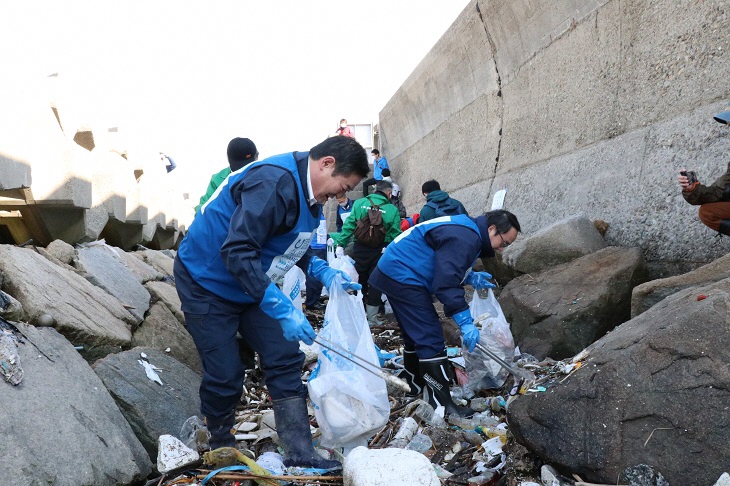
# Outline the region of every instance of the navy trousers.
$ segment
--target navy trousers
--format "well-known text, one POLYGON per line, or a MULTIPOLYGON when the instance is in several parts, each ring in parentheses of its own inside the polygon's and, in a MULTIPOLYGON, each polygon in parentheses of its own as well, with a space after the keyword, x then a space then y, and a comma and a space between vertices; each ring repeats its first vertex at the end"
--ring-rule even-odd
POLYGON ((221 298, 203 288, 194 281, 182 263, 176 257, 174 265, 174 273, 177 291, 181 301, 187 329, 194 341, 202 363, 203 375, 200 387, 201 412, 205 417, 221 418, 233 411, 240 401, 243 386, 244 370, 239 353, 239 347, 236 337, 238 332, 252 349, 259 354, 261 367, 271 398, 278 399, 306 395, 306 390, 301 380, 301 371, 305 356, 299 349, 299 343, 286 340, 279 322, 265 314, 257 304, 239 304, 221 298))
POLYGON ((402 284, 384 274, 379 267, 372 272, 369 281, 370 287, 374 287, 387 296, 402 334, 405 349, 409 351, 415 351, 419 359, 427 359, 432 358, 444 351, 445 345, 442 328, 439 316, 434 307, 431 295, 425 287, 402 284))

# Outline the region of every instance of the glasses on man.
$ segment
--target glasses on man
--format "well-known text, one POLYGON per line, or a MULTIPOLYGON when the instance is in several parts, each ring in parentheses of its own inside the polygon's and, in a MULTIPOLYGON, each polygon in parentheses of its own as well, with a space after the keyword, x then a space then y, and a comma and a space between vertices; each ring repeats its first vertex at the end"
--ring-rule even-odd
POLYGON ((503 249, 508 247, 511 243, 512 242, 505 241, 502 235, 503 234, 498 234, 501 240, 501 245, 499 246, 503 249))

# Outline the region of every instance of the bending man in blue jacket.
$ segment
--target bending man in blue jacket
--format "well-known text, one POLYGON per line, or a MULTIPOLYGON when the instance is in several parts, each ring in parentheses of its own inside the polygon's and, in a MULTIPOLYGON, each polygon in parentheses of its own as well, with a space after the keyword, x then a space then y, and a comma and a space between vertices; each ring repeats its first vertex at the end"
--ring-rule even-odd
POLYGON ((452 400, 449 389, 449 367, 440 319, 433 305, 432 294, 442 303, 445 315, 453 318, 460 327, 465 347, 472 352, 479 340, 479 331, 474 324, 465 297, 463 285, 468 284, 477 289, 494 287, 489 273, 471 271, 477 257, 490 258, 514 241, 521 229, 517 218, 509 211, 497 210, 475 218, 463 215, 441 217, 416 225, 400 235, 388 246, 369 280, 369 284, 386 295, 399 325, 404 341, 404 377, 411 387, 411 395, 418 395, 423 391, 425 399, 434 407, 443 406, 446 415, 455 414, 467 417, 475 412, 469 408, 457 406, 452 400))
POLYGON ((177 289, 188 329, 199 352, 203 368, 203 376, 200 388, 201 411, 209 428, 211 448, 236 445, 231 431, 242 392, 244 372, 238 353, 237 332, 260 357, 261 366, 272 401, 280 441, 287 454, 286 465, 332 468, 340 463, 320 458, 312 446, 306 402, 306 389, 300 380, 304 356, 299 349, 299 340, 311 345, 316 335, 305 316, 277 286, 289 269, 296 264, 329 288, 337 274, 342 275, 347 289, 360 289, 343 273, 330 268, 322 259, 306 255, 314 230, 318 227, 322 204, 329 198, 351 190, 367 175, 369 167, 365 150, 356 140, 346 137, 330 137, 307 152, 286 153, 251 163, 229 176, 218 188, 194 220, 179 248, 174 268, 177 289))

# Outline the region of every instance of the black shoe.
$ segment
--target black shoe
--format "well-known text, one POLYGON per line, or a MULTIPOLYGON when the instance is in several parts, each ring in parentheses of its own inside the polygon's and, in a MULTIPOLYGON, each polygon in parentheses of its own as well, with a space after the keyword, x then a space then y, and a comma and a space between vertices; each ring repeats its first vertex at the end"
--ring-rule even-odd
POLYGON ((209 444, 212 451, 221 447, 236 447, 236 441, 232 431, 235 421, 235 414, 233 410, 228 415, 222 418, 206 417, 205 421, 210 435, 209 444))
POLYGON ((419 372, 419 361, 416 352, 414 351, 405 350, 403 356, 404 369, 399 372, 397 376, 407 382, 410 387, 410 391, 406 395, 409 397, 415 397, 420 395, 423 391, 424 381, 419 372))
POLYGON ((326 309, 326 305, 320 302, 317 302, 311 305, 305 305, 306 309, 306 310, 313 311, 323 311, 326 309))
POLYGON ((305 397, 296 396, 272 401, 277 432, 280 443, 286 454, 284 464, 288 467, 294 466, 301 467, 311 467, 321 469, 341 468, 340 462, 323 458, 314 450, 309 423, 309 417, 305 397))
POLYGON ((449 387, 449 376, 450 374, 448 370, 451 365, 446 356, 440 354, 433 358, 427 359, 421 359, 419 362, 421 376, 425 383, 424 394, 424 398, 435 410, 439 405, 444 407, 445 416, 456 414, 462 417, 467 418, 473 416, 475 411, 468 407, 458 406, 454 403, 451 397, 449 387))

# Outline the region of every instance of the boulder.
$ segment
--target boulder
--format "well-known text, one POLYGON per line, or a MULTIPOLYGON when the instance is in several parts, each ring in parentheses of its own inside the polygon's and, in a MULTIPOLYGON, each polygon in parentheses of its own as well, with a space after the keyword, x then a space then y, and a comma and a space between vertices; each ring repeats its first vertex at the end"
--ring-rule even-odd
POLYGON ((158 437, 164 434, 179 436, 183 423, 190 417, 200 412, 199 389, 201 378, 189 368, 164 352, 149 347, 137 347, 130 350, 111 355, 96 362, 92 367, 115 399, 119 408, 151 458, 157 460, 158 437), (140 363, 141 353, 145 353, 149 362, 161 371, 157 372, 162 385, 148 378, 144 365, 140 363))
POLYGON ((730 253, 706 265, 684 274, 650 281, 637 286, 632 292, 631 305, 631 316, 635 317, 670 295, 683 289, 714 282, 730 277, 730 253))
POLYGON ((645 280, 646 264, 640 248, 609 247, 602 250, 539 273, 521 276, 513 280, 504 288, 499 297, 499 302, 507 320, 511 325, 513 336, 521 351, 531 354, 540 359, 547 357, 558 359, 571 357, 615 327, 630 318, 630 300, 632 288, 645 280))
POLYGON ((606 243, 594 224, 588 217, 582 214, 578 214, 557 222, 540 230, 534 234, 525 238, 520 238, 503 251, 503 261, 520 273, 532 274, 595 252, 606 247, 606 243))
POLYGON ((730 401, 730 332, 730 278, 716 283, 678 292, 618 328, 589 347, 587 361, 565 381, 555 383, 545 392, 520 396, 509 405, 508 418, 514 436, 547 463, 563 467, 579 475, 589 482, 615 484, 627 467, 643 464, 651 467, 673 485, 712 484, 726 471, 730 454, 730 415, 727 408, 730 401), (703 300, 697 301, 698 291, 709 296, 703 300))
POLYGON ((117 299, 73 272, 67 271, 30 249, 19 248, 9 245, 0 245, 0 272, 2 276, 2 289, 14 297, 22 304, 26 318, 29 322, 33 322, 43 314, 48 314, 56 320, 55 328, 75 345, 84 345, 83 355, 89 360, 117 351, 124 347, 129 347, 131 340, 131 327, 137 321, 117 299))
POLYGON ((197 350, 191 336, 186 329, 162 302, 157 302, 152 305, 148 314, 144 321, 134 332, 132 342, 132 347, 146 346, 165 352, 169 347, 170 355, 197 373, 202 373, 202 368, 197 350))
POLYGON ((74 247, 62 240, 55 240, 46 246, 46 250, 49 254, 63 263, 69 265, 73 265, 73 263, 76 258, 76 251, 74 247))
POLYGON ((119 255, 124 251, 101 243, 79 248, 77 253, 78 259, 76 267, 84 272, 86 279, 118 299, 136 319, 135 326, 141 322, 150 305, 150 295, 138 279, 124 263, 119 255))
POLYGON ((138 279, 139 283, 144 284, 150 281, 163 280, 164 275, 152 266, 146 263, 141 259, 128 252, 119 250, 119 255, 121 259, 127 267, 138 279))
POLYGON ((10 295, 0 290, 0 316, 7 320, 13 320, 11 321, 21 320, 24 318, 24 314, 22 304, 10 295))
POLYGON ((2 459, 2 484, 47 484, 70 486, 121 485, 140 484, 152 470, 152 464, 147 454, 101 381, 70 343, 53 328, 38 328, 21 323, 15 323, 23 335, 24 343, 17 346, 24 375, 22 383, 16 386, 0 381, 0 429, 3 439, 0 443, 0 455, 2 459))
POLYGON ((156 250, 145 249, 140 251, 132 252, 131 254, 154 268, 166 277, 174 278, 173 271, 174 259, 169 256, 164 254, 160 251, 156 250))
POLYGON ((352 450, 347 456, 343 464, 343 481, 345 486, 409 486, 414 485, 437 486, 441 484, 432 464, 423 454, 415 451, 395 448, 377 449, 370 449, 360 446, 352 450))
POLYGON ((152 302, 160 301, 167 307, 182 325, 185 325, 185 321, 184 314, 181 309, 181 302, 177 293, 175 286, 168 282, 164 281, 153 281, 145 284, 145 287, 152 297, 152 302))

